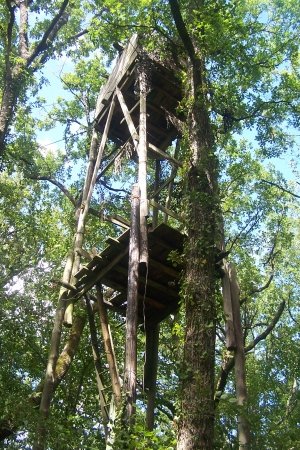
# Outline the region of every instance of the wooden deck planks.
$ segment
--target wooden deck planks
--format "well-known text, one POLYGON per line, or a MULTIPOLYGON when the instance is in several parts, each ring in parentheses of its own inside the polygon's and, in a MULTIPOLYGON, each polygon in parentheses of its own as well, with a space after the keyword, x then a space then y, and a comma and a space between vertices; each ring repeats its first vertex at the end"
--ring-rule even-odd
MULTIPOLYGON (((157 323, 165 318, 172 312, 176 311, 179 306, 179 283, 181 271, 181 267, 174 267, 169 257, 171 250, 175 251, 182 252, 183 242, 183 235, 178 231, 165 224, 160 224, 158 227, 148 233, 149 245, 149 260, 148 273, 144 273, 140 269, 139 280, 138 298, 139 306, 139 322, 144 321, 144 312, 148 323, 157 323)), ((128 267, 128 256, 129 230, 127 230, 117 239, 108 238, 108 245, 100 255, 95 256, 83 271, 78 273, 76 286, 81 293, 86 292, 99 282, 120 292, 115 301, 116 310, 120 310, 120 305, 126 305, 126 299, 128 267)), ((111 302, 113 308, 114 302, 114 298, 111 302)))

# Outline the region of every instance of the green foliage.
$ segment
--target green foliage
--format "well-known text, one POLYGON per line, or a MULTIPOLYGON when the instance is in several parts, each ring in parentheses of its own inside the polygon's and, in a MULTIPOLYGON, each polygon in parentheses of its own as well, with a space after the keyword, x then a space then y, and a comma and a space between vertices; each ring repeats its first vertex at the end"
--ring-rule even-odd
MULTIPOLYGON (((272 333, 247 354, 247 380, 249 395, 246 415, 251 425, 253 448, 286 449, 299 447, 300 438, 298 430, 299 398, 299 206, 287 191, 296 190, 273 165, 266 166, 265 159, 284 154, 286 149, 298 144, 296 129, 299 125, 299 4, 294 1, 202 1, 196 9, 191 2, 180 1, 182 15, 196 51, 206 62, 205 96, 213 128, 220 171, 219 185, 227 248, 237 268, 242 298, 242 316, 246 348, 270 325, 283 299, 287 307, 272 333)), ((178 76, 187 87, 190 74, 186 67, 187 55, 174 26, 168 2, 144 0, 124 2, 112 0, 95 2, 70 1, 68 20, 50 49, 28 71, 18 53, 18 23, 14 29, 11 63, 20 69, 20 87, 15 117, 0 178, 0 292, 1 392, 0 417, 18 424, 20 432, 5 441, 4 448, 31 448, 34 439, 37 411, 28 400, 43 377, 58 290, 55 280, 60 279, 64 261, 74 234, 74 203, 79 202, 84 178, 97 93, 105 80, 110 61, 117 55, 113 43, 124 45, 133 32, 138 31, 144 46, 157 58, 176 68, 178 76), (37 71, 48 59, 66 56, 73 64, 73 71, 60 76, 66 96, 53 94, 53 106, 42 118, 40 112, 47 104, 38 91, 46 83, 45 76, 37 76, 37 71), (64 130, 64 147, 50 153, 38 143, 39 139, 57 126, 64 130), (80 39, 71 40, 84 26, 89 29, 80 39)), ((89 333, 86 326, 76 358, 54 398, 49 427, 49 448, 105 448, 103 424, 99 411, 89 333)), ((155 432, 145 431, 145 395, 139 391, 136 425, 130 432, 121 428, 114 448, 171 450, 176 447, 177 408, 180 402, 179 378, 183 375, 181 364, 185 334, 185 319, 182 307, 179 313, 170 317, 161 325, 155 432)), ((130 211, 129 196, 132 182, 136 179, 135 166, 127 155, 108 171, 97 186, 92 199, 92 207, 109 215, 117 214, 129 218, 130 211)), ((231 374, 217 410, 215 448, 237 448, 236 417, 239 411, 235 398, 234 378, 231 374)), ((62 2, 38 1, 30 5, 30 48, 34 49, 62 2)), ((121 229, 90 215, 86 228, 85 250, 100 252, 105 246, 106 237, 119 235, 121 229)), ((187 142, 181 147, 179 159, 184 163, 176 178, 171 208, 182 214, 189 206, 182 201, 192 151, 187 142)), ((121 375, 124 356, 124 320, 119 314, 111 312, 109 318, 121 375)), ((221 295, 218 291, 216 375, 228 354, 224 349, 224 323, 221 295)), ((0 92, 4 88, 7 8, 0 4, 0 92)), ((139 387, 143 380, 144 336, 140 330, 138 343, 139 387)), ((194 98, 184 98, 180 107, 181 119, 190 109, 194 98)), ((186 256, 173 253, 168 257, 174 266, 184 264, 186 256)), ((101 361, 106 387, 110 384, 105 358, 101 361)), ((154 170, 149 160, 149 184, 154 192, 154 170)), ((171 166, 162 166, 162 179, 169 177, 171 166)), ((167 189, 161 191, 161 203, 167 198, 167 189)), ((107 300, 115 293, 104 290, 107 300)), ((68 332, 63 330, 63 343, 68 337, 68 332)), ((195 201, 203 201, 204 196, 198 196, 195 201)), ((101 358, 105 352, 100 344, 101 358)), ((115 148, 109 143, 109 152, 115 148)))

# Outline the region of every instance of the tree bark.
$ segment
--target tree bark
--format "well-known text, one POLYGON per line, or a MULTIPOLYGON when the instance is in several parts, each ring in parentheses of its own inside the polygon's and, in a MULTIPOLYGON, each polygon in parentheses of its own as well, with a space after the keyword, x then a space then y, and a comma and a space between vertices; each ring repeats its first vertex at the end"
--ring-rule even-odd
POLYGON ((189 105, 186 122, 186 145, 190 149, 189 156, 190 167, 187 174, 187 184, 185 203, 186 208, 187 237, 184 250, 186 262, 185 275, 182 284, 182 298, 185 304, 185 313, 186 319, 183 364, 182 372, 181 411, 178 433, 178 450, 212 449, 214 432, 214 382, 216 305, 215 244, 217 240, 217 225, 219 221, 219 207, 217 183, 217 165, 214 150, 214 140, 207 106, 205 80, 205 65, 204 58, 194 44, 183 20, 177 0, 169 0, 173 18, 185 52, 187 75, 187 96, 189 105))

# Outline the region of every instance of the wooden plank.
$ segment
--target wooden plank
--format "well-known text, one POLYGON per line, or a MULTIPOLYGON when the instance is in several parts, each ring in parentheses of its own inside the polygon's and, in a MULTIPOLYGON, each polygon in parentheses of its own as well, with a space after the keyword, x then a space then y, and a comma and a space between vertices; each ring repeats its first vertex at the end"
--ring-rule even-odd
POLYGON ((87 283, 80 292, 77 293, 74 298, 76 299, 76 300, 80 298, 87 292, 99 281, 121 260, 128 252, 128 247, 122 251, 109 263, 102 269, 99 271, 95 270, 94 277, 94 278, 87 283))
POLYGON ((175 280, 179 280, 181 275, 180 276, 180 272, 175 269, 160 262, 153 258, 149 258, 149 265, 153 266, 162 273, 167 275, 175 279, 175 280))
POLYGON ((96 266, 101 262, 103 261, 103 258, 99 255, 95 255, 92 260, 88 263, 87 267, 88 269, 92 269, 96 266))
POLYGON ((168 160, 174 164, 179 167, 183 167, 183 164, 179 161, 174 158, 170 155, 169 155, 165 152, 160 149, 154 145, 150 143, 148 143, 149 148, 157 154, 163 157, 163 158, 168 160))
POLYGON ((77 279, 79 279, 86 275, 91 273, 90 269, 86 266, 82 266, 81 269, 73 276, 77 279))
MULTIPOLYGON (((153 280, 148 277, 147 278, 141 275, 139 275, 139 282, 147 285, 155 289, 159 292, 166 294, 167 297, 172 297, 177 299, 178 297, 178 292, 174 290, 169 286, 166 286, 158 282, 153 280)), ((113 269, 120 273, 125 275, 127 273, 127 269, 119 265, 116 265, 113 269)))
POLYGON ((167 214, 172 217, 181 222, 183 222, 183 218, 169 209, 159 204, 153 200, 151 200, 149 201, 150 205, 151 205, 157 208, 163 212, 167 214))
POLYGON ((111 245, 115 247, 118 246, 122 245, 121 244, 118 239, 114 238, 109 236, 106 240, 105 242, 109 245, 111 245))
MULTIPOLYGON (((130 116, 137 108, 140 104, 140 100, 139 99, 129 111, 130 116)), ((124 123, 126 119, 124 118, 122 118, 120 122, 120 124, 124 123)))
POLYGON ((116 87, 116 93, 123 113, 130 133, 135 147, 138 153, 138 141, 139 137, 134 124, 131 117, 128 109, 123 95, 120 89, 116 87))
POLYGON ((101 112, 103 108, 104 103, 108 101, 115 89, 118 84, 119 84, 134 61, 137 55, 138 38, 137 34, 134 34, 125 48, 118 60, 113 70, 106 83, 102 88, 99 94, 97 101, 95 117, 97 122, 101 112))

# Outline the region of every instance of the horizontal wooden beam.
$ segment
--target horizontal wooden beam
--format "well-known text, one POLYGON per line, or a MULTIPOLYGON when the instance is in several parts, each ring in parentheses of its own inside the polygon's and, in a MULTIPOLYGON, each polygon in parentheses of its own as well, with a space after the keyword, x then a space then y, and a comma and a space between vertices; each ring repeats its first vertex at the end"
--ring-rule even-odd
MULTIPOLYGON (((178 297, 178 292, 158 282, 151 280, 148 276, 147 278, 143 276, 139 275, 139 281, 142 281, 143 283, 152 287, 160 292, 164 293, 172 297, 177 299, 178 297)), ((120 273, 126 275, 127 273, 127 269, 118 265, 116 265, 113 269, 120 273)))
POLYGON ((150 143, 148 143, 148 146, 152 151, 173 163, 177 166, 182 167, 183 165, 182 163, 174 158, 170 155, 169 155, 165 152, 160 149, 154 145, 150 143))
POLYGON ((170 216, 174 218, 182 223, 183 223, 183 219, 182 217, 171 210, 159 204, 153 200, 149 200, 150 205, 156 208, 170 216))

